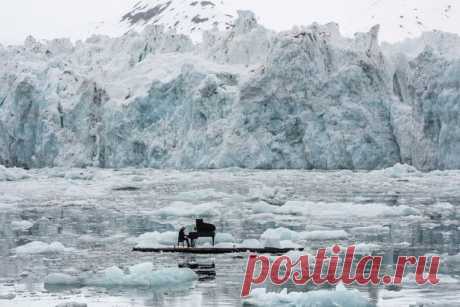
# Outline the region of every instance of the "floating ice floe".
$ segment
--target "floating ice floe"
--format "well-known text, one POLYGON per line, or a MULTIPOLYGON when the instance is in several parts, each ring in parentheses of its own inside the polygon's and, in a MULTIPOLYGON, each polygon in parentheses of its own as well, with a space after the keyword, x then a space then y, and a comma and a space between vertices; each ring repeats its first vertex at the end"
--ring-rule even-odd
POLYGON ((381 170, 377 170, 370 173, 382 174, 390 177, 397 178, 403 177, 409 175, 418 175, 421 173, 414 167, 406 164, 402 164, 398 163, 392 167, 381 170))
POLYGON ((55 306, 58 307, 85 307, 89 306, 85 303, 67 302, 69 303, 63 303, 55 306))
POLYGON ((280 206, 286 203, 287 197, 284 191, 282 191, 278 188, 274 187, 275 188, 265 186, 264 187, 257 189, 251 189, 250 192, 250 200, 260 200, 266 203, 277 206, 280 206))
MULTIPOLYGON (((177 244, 178 232, 170 231, 165 233, 155 232, 145 233, 136 238, 129 238, 125 240, 126 243, 135 244, 139 248, 152 248, 171 247, 177 244)), ((225 233, 216 233, 215 239, 216 247, 224 247, 224 245, 233 247, 236 241, 232 234, 225 233)), ((206 238, 199 238, 196 243, 199 245, 207 246, 211 243, 210 239, 206 238)))
POLYGON ((270 205, 270 204, 263 202, 255 202, 257 203, 252 203, 248 204, 249 209, 254 213, 256 214, 267 213, 275 213, 279 208, 279 206, 270 205))
MULTIPOLYGON (((235 248, 236 246, 236 244, 234 243, 229 242, 225 243, 218 243, 214 245, 214 248, 235 248)), ((207 243, 202 246, 204 247, 211 247, 211 244, 209 243, 207 243)))
MULTIPOLYGON (((303 246, 301 245, 296 243, 290 240, 284 240, 279 242, 279 248, 285 249, 288 248, 293 248, 295 249, 300 248, 303 246)), ((270 246, 265 246, 268 247, 270 246)), ((275 247, 277 247, 276 245, 275 247)))
POLYGON ((261 236, 261 241, 270 241, 270 243, 277 241, 283 241, 316 240, 336 240, 345 239, 349 238, 349 234, 343 230, 327 230, 307 231, 303 231, 299 232, 295 231, 282 227, 281 228, 271 229, 267 229, 261 236))
POLYGON ((285 289, 280 293, 268 293, 264 288, 255 289, 252 291, 250 297, 244 302, 254 306, 285 306, 320 307, 366 307, 371 306, 367 298, 362 295, 358 290, 347 290, 344 286, 340 285, 334 290, 322 290, 307 292, 295 292, 287 293, 287 289, 285 289))
POLYGON ((355 253, 359 255, 370 255, 375 251, 377 251, 382 250, 382 246, 378 244, 370 243, 359 243, 355 245, 355 253))
POLYGON ((215 216, 219 215, 219 211, 215 209, 221 206, 219 203, 207 203, 196 205, 191 203, 183 202, 174 202, 166 207, 160 209, 154 212, 155 215, 163 217, 195 217, 193 216, 206 217, 215 216))
MULTIPOLYGON (((444 274, 439 274, 436 276, 440 279, 440 284, 460 284, 460 279, 454 277, 450 275, 444 274)), ((416 282, 417 275, 414 273, 409 273, 403 276, 403 284, 410 285, 418 285, 417 280, 416 282)))
POLYGON ((460 264, 460 254, 456 254, 458 255, 447 256, 446 254, 446 258, 445 256, 447 262, 450 263, 455 264, 453 263, 458 264, 460 264))
POLYGON ((124 240, 127 236, 127 234, 120 233, 112 236, 100 238, 101 237, 96 237, 89 235, 83 235, 78 238, 78 242, 79 246, 90 247, 99 246, 103 246, 109 244, 110 244, 124 240))
POLYGON ((364 233, 373 235, 382 234, 388 234, 389 232, 389 228, 385 226, 376 225, 372 226, 368 226, 354 227, 348 230, 352 233, 358 233, 356 234, 364 233))
POLYGON ((18 168, 7 168, 1 165, 0 166, 0 182, 3 181, 16 181, 24 179, 31 178, 30 177, 26 170, 18 168))
POLYGON ((259 240, 255 239, 246 239, 248 240, 244 240, 241 244, 240 242, 239 247, 246 248, 263 248, 264 246, 259 240))
POLYGON ((70 169, 65 173, 65 177, 66 179, 77 180, 91 180, 94 178, 94 174, 91 170, 83 169, 70 169))
POLYGON ((226 233, 217 233, 215 238, 215 242, 218 243, 234 243, 235 241, 235 239, 232 234, 226 233))
POLYGON ((400 205, 402 206, 398 206, 392 207, 388 206, 380 211, 379 214, 380 215, 384 217, 388 217, 407 216, 414 216, 419 215, 422 213, 420 211, 414 208, 410 207, 406 205, 400 205))
POLYGON ((337 202, 333 203, 328 203, 305 201, 289 201, 283 207, 278 208, 277 213, 287 215, 301 215, 313 218, 323 218, 332 219, 336 218, 341 219, 346 219, 354 217, 359 218, 388 217, 418 215, 422 213, 418 210, 407 205, 395 206, 390 206, 380 203, 359 204, 351 203, 341 203, 337 202))
POLYGON ((54 274, 49 274, 45 279, 45 285, 50 285, 69 286, 80 286, 81 284, 81 279, 77 277, 62 273, 52 273, 54 274))
POLYGON ((202 190, 196 190, 178 193, 178 194, 174 196, 175 199, 179 199, 189 201, 205 201, 215 199, 219 199, 232 198, 232 195, 225 193, 216 191, 213 189, 206 189, 202 190))
POLYGON ((346 239, 350 236, 346 231, 342 230, 319 230, 317 231, 303 232, 299 235, 303 238, 301 239, 310 240, 315 240, 319 241, 324 240, 337 240, 346 239))
POLYGON ((15 221, 11 222, 11 226, 13 231, 26 231, 32 228, 34 224, 31 222, 23 220, 19 221, 15 221))
POLYGON ((37 241, 35 241, 18 247, 13 250, 18 254, 49 254, 58 253, 71 252, 75 250, 72 248, 66 248, 62 243, 58 242, 53 242, 49 244, 43 242, 37 241))
POLYGON ((0 294, 0 300, 12 300, 16 298, 16 295, 13 293, 9 293, 7 294, 0 294))
POLYGON ((266 241, 285 241, 287 240, 296 241, 302 238, 301 237, 300 233, 283 227, 275 229, 268 229, 260 236, 261 240, 266 241))
POLYGON ((154 248, 169 247, 173 246, 177 244, 178 234, 177 232, 166 232, 162 233, 158 232, 151 232, 149 233, 145 233, 136 238, 130 238, 126 240, 127 243, 131 243, 136 245, 136 247, 141 248, 154 248))
POLYGON ((84 286, 107 287, 107 288, 119 286, 128 287, 136 287, 140 286, 153 288, 182 286, 197 280, 197 275, 193 271, 189 269, 169 268, 155 271, 152 263, 142 263, 130 267, 123 270, 115 266, 96 273, 90 273, 86 272, 81 274, 77 277, 61 273, 51 274, 46 277, 44 282, 46 286, 73 286, 77 287, 84 286))

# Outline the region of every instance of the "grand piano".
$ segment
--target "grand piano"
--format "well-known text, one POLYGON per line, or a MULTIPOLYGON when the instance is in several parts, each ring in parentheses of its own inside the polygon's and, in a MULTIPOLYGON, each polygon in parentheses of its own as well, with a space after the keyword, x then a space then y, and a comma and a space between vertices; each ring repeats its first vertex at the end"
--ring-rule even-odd
POLYGON ((207 223, 204 222, 203 219, 196 219, 196 222, 195 231, 188 234, 188 237, 191 241, 191 246, 195 248, 195 240, 202 237, 207 237, 212 238, 212 244, 214 247, 215 243, 215 237, 216 229, 215 225, 207 223))

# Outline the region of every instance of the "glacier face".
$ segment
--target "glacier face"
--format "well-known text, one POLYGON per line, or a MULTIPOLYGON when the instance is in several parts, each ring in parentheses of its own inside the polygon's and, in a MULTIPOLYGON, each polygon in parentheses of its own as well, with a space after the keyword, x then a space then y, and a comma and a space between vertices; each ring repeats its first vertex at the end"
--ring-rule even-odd
POLYGON ((230 31, 212 30, 205 32, 202 42, 196 44, 188 37, 158 26, 149 26, 140 33, 129 32, 118 38, 94 36, 83 42, 72 43, 64 38, 40 43, 31 37, 21 46, 0 47, 0 164, 24 167, 69 166, 184 168, 213 168, 236 167, 252 168, 361 169, 379 169, 399 163, 410 164, 422 170, 460 168, 460 54, 453 51, 460 46, 458 36, 444 35, 423 48, 415 41, 390 46, 378 45, 378 26, 369 32, 357 34, 353 39, 342 37, 336 24, 297 27, 285 32, 275 33, 259 25, 251 12, 239 12, 239 17, 230 31), (416 45, 421 51, 414 54, 406 51, 408 45, 416 45), (444 45, 448 52, 441 52, 444 45))

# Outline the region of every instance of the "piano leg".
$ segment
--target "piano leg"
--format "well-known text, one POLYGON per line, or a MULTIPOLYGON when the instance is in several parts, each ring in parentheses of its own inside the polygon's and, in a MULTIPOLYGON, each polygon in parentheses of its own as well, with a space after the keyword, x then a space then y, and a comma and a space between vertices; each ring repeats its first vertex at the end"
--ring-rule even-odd
POLYGON ((216 237, 212 236, 212 245, 214 248, 215 244, 215 238, 216 237))

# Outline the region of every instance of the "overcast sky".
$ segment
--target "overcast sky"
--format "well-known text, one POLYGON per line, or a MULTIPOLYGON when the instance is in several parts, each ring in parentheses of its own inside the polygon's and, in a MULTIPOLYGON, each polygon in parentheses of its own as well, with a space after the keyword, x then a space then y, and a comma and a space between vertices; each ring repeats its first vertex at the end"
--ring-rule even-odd
MULTIPOLYGON (((359 31, 367 31, 373 24, 382 23, 382 40, 393 41, 416 34, 424 30, 438 29, 453 32, 460 32, 460 0, 313 0, 226 0, 232 6, 254 10, 262 23, 271 28, 278 30, 288 29, 294 25, 307 25, 316 21, 322 23, 333 21, 339 22, 343 34, 350 35, 359 31)), ((22 43, 29 33, 38 38, 70 37, 75 40, 87 37, 91 29, 95 28, 98 22, 118 18, 139 0, 46 0, 3 0, 0 4, 0 42, 4 44, 22 43)))

